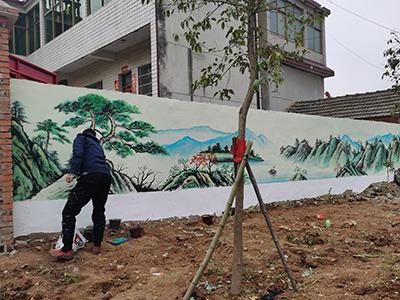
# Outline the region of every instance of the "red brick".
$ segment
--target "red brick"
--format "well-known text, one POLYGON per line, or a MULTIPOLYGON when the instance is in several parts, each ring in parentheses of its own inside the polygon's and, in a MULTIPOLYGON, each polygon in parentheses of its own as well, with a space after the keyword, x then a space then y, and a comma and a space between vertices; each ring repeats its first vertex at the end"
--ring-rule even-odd
POLYGON ((0 150, 12 150, 12 145, 10 144, 2 144, 4 145, 0 145, 0 150))
MULTIPOLYGON (((12 192, 13 190, 13 186, 12 184, 9 184, 2 186, 1 189, 3 192, 12 192)), ((6 205, 6 201, 8 200, 3 200, 3 201, 6 205)), ((0 194, 1 196, 1 192, 0 194)))
POLYGON ((2 208, 4 210, 12 210, 13 208, 13 204, 5 204, 7 205, 3 205, 2 208))
MULTIPOLYGON (((2 235, 5 236, 11 235, 12 235, 13 231, 13 227, 5 227, 7 228, 2 228, 1 231, 2 235)), ((11 239, 13 238, 10 236, 10 240, 11 239)))
POLYGON ((9 216, 3 216, 2 219, 3 222, 6 223, 12 222, 13 218, 12 215, 7 215, 9 216))
MULTIPOLYGON (((4 174, 2 171, 2 174, 0 176, 0 182, 3 184, 8 181, 12 181, 13 177, 12 179, 12 175, 8 174, 4 174)), ((4 197, 4 194, 3 195, 4 197)))
POLYGON ((5 163, 10 161, 12 155, 12 151, 8 150, 5 150, 0 153, 0 163, 5 163))
MULTIPOLYGON (((8 170, 4 169, 2 169, 1 174, 2 175, 13 175, 12 171, 12 167, 11 166, 8 170)), ((12 164, 12 162, 6 162, 8 163, 4 163, 0 164, 0 165, 7 164, 12 164)))
MULTIPOLYGON (((8 145, 12 144, 12 140, 8 138, 6 139, 0 139, 0 145, 8 145)), ((1 154, 0 156, 1 158, 1 154)))
POLYGON ((10 138, 11 140, 12 137, 11 132, 9 133, 0 133, 0 139, 5 139, 10 138))
POLYGON ((12 163, 2 163, 1 165, 0 163, 0 168, 1 170, 5 170, 7 169, 12 170, 12 163))
POLYGON ((0 103, 2 104, 0 110, 1 111, 6 111, 8 107, 9 109, 11 105, 11 103, 9 99, 11 97, 7 96, 0 96, 0 103))

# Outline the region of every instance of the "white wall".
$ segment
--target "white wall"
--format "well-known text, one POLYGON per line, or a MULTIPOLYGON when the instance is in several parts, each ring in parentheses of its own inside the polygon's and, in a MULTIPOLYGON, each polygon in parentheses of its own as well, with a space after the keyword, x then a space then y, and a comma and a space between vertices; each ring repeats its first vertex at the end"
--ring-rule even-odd
MULTIPOLYGON (((107 118, 110 125, 120 124, 116 132, 103 123, 95 129, 102 131, 104 136, 113 136, 117 140, 123 139, 135 149, 142 149, 139 143, 153 142, 159 144, 169 155, 151 153, 119 153, 112 149, 106 149, 106 156, 120 172, 113 175, 123 177, 114 184, 124 188, 134 186, 128 192, 111 196, 108 208, 108 218, 119 217, 126 220, 151 219, 207 213, 219 213, 224 205, 230 187, 213 188, 231 185, 229 154, 221 151, 211 150, 211 146, 220 144, 221 148, 229 147, 232 137, 236 135, 238 108, 202 103, 193 103, 110 91, 41 84, 30 81, 11 79, 11 100, 20 102, 25 111, 27 122, 13 123, 14 140, 18 147, 13 148, 16 187, 15 208, 15 233, 19 234, 37 231, 51 231, 58 230, 61 209, 72 185, 68 185, 62 177, 72 152, 72 145, 59 143, 51 136, 48 148, 36 141, 38 124, 49 119, 66 129, 65 136, 72 141, 77 133, 88 127, 87 123, 76 128, 64 123, 77 115, 73 112, 63 112, 56 108, 59 104, 79 105, 93 99, 93 93, 104 98, 97 103, 107 103, 92 108, 91 112, 101 120, 107 115, 110 106, 118 103, 131 106, 122 119, 111 115, 107 118), (157 174, 154 189, 160 192, 137 193, 137 187, 132 180, 144 165, 157 174), (156 132, 150 132, 148 138, 137 135, 134 140, 125 139, 120 135, 129 122, 142 121, 154 125, 156 132), (203 150, 212 153, 220 161, 211 168, 196 168, 192 165, 183 166, 178 161, 203 154, 203 150), (57 155, 60 167, 55 166, 54 151, 57 155), (185 190, 194 186, 203 188, 185 190)), ((358 192, 371 183, 385 178, 384 161, 389 158, 394 162, 396 169, 400 164, 400 125, 387 123, 328 118, 270 111, 249 110, 247 139, 254 141, 253 149, 260 158, 250 160, 255 175, 262 188, 263 195, 267 201, 273 201, 315 196, 327 193, 331 187, 336 194, 350 188, 358 192), (368 174, 368 176, 335 179, 337 176, 351 176, 368 174), (291 182, 294 180, 307 180, 304 182, 291 182), (275 169, 276 173, 272 174, 270 169, 275 169)), ((247 206, 256 202, 249 186, 247 206)), ((81 225, 90 222, 86 217, 89 212, 86 208, 81 225)), ((90 122, 89 114, 80 114, 84 122, 90 122)))
MULTIPOLYGON (((106 206, 106 219, 120 218, 124 221, 134 221, 155 220, 174 217, 184 217, 207 214, 221 214, 225 208, 227 199, 231 188, 211 188, 207 189, 188 190, 169 192, 142 193, 133 195, 110 196, 106 206)), ((372 183, 386 180, 386 175, 380 176, 369 176, 335 179, 315 180, 304 182, 295 182, 264 184, 260 185, 260 191, 265 203, 289 200, 296 200, 309 197, 315 197, 329 193, 338 194, 350 189, 356 192, 361 192, 372 183)), ((22 202, 14 202, 14 236, 18 236, 38 232, 61 232, 61 213, 66 201, 24 201, 22 202)), ((91 205, 89 204, 82 211, 77 219, 77 227, 91 226, 91 205)), ((258 204, 253 188, 248 185, 245 189, 245 208, 258 204)))

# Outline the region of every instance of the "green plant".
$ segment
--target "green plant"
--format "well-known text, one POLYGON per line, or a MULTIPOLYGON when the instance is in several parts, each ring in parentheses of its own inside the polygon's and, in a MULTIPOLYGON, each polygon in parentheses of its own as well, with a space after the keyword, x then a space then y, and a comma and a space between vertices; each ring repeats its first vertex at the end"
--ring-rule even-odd
POLYGON ((75 128, 87 125, 96 131, 100 136, 100 143, 109 151, 115 151, 117 155, 124 158, 135 153, 142 153, 159 154, 168 155, 167 151, 161 146, 153 141, 144 142, 140 140, 145 138, 156 132, 154 126, 141 120, 135 120, 134 117, 140 115, 140 110, 134 105, 130 104, 123 100, 109 100, 100 95, 94 94, 89 94, 72 101, 67 101, 54 107, 67 115, 71 114, 75 115, 66 121, 62 126, 75 128))
POLYGON ((384 56, 387 60, 385 67, 385 71, 382 77, 388 77, 393 83, 393 87, 396 92, 400 92, 400 36, 398 32, 393 32, 388 42, 389 48, 384 52, 384 56))
POLYGON ((39 132, 39 134, 35 139, 36 143, 37 142, 44 147, 45 152, 48 153, 48 148, 50 144, 51 139, 56 141, 62 144, 69 143, 70 143, 70 141, 66 136, 64 133, 68 133, 64 128, 60 127, 57 123, 50 119, 46 120, 38 123, 36 129, 33 131, 38 132, 39 132))
POLYGON ((394 170, 394 162, 392 160, 388 159, 386 159, 383 164, 385 166, 387 173, 387 180, 389 183, 390 179, 390 172, 393 172, 394 170))
POLYGON ((79 283, 80 281, 80 277, 79 275, 67 272, 63 272, 65 273, 63 275, 65 280, 69 283, 79 283))

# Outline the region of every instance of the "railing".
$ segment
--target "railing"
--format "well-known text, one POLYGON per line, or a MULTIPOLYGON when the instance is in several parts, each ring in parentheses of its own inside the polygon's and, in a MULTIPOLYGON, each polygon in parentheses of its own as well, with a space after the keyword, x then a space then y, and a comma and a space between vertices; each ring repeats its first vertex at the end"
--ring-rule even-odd
POLYGON ((10 54, 9 56, 10 76, 11 78, 24 79, 35 81, 43 83, 53 84, 57 84, 57 76, 55 73, 51 72, 18 57, 18 56, 10 54))

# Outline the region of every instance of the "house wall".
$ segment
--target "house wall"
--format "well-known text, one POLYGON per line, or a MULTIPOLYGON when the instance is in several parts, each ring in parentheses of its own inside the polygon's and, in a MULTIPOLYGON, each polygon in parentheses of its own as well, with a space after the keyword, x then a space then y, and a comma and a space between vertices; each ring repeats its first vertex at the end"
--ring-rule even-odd
POLYGON ((69 74, 62 79, 68 79, 68 85, 82 87, 99 81, 103 81, 103 89, 114 90, 114 81, 118 79, 118 74, 121 73, 121 67, 127 66, 135 73, 137 74, 137 68, 146 64, 151 63, 151 50, 150 52, 151 41, 147 40, 131 48, 126 49, 118 54, 116 60, 112 61, 99 61, 94 63, 75 72, 69 74))
POLYGON ((115 41, 122 38, 128 34, 137 30, 155 21, 154 14, 154 7, 151 5, 142 5, 140 0, 133 1, 129 0, 113 0, 106 4, 106 5, 85 18, 83 20, 36 51, 27 57, 29 61, 51 71, 56 71, 62 67, 74 62, 115 41))
MULTIPOLYGON (((229 148, 233 136, 236 136, 238 108, 204 103, 187 103, 181 101, 102 90, 96 90, 44 84, 21 80, 11 80, 11 98, 14 108, 17 100, 25 113, 25 118, 20 118, 16 115, 12 124, 13 140, 13 171, 15 214, 15 235, 39 231, 44 232, 59 230, 62 207, 73 185, 66 184, 64 177, 72 151, 72 142, 77 133, 88 127, 92 120, 105 140, 104 146, 107 158, 113 165, 113 182, 107 216, 133 220, 151 219, 207 213, 220 213, 229 192, 229 187, 233 182, 233 163, 229 148), (38 131, 40 122, 57 123, 62 136, 61 141, 50 134, 48 145, 46 132, 38 131), (134 178, 147 175, 149 179, 144 185, 134 178)), ((253 152, 250 156, 250 164, 265 197, 269 201, 321 195, 331 191, 340 192, 353 187, 356 192, 370 183, 384 178, 386 174, 385 161, 391 159, 396 167, 400 165, 400 138, 395 133, 399 132, 400 125, 387 123, 328 118, 269 111, 251 110, 248 117, 247 139, 253 141, 253 152)), ((247 187, 246 206, 256 203, 251 188, 247 187)), ((79 220, 79 225, 88 225, 91 219, 87 217, 79 220)), ((88 207, 83 215, 88 214, 88 207)))
POLYGON ((323 98, 324 92, 324 79, 320 76, 284 65, 282 68, 282 73, 284 80, 281 86, 277 89, 271 85, 272 94, 271 101, 271 110, 286 111, 294 102, 298 101, 323 98))
MULTIPOLYGON (((219 55, 208 53, 206 49, 200 54, 192 52, 185 40, 180 24, 185 17, 183 14, 176 13, 166 19, 161 15, 162 7, 159 13, 160 18, 159 27, 160 49, 159 53, 160 59, 160 96, 183 100, 221 104, 220 100, 214 96, 215 91, 227 87, 231 88, 236 92, 231 100, 221 103, 233 106, 239 106, 243 101, 247 90, 248 74, 242 75, 236 70, 230 71, 216 88, 200 89, 191 94, 191 83, 200 77, 201 69, 213 63, 219 55), (180 38, 179 42, 174 40, 173 34, 178 34, 180 38), (179 72, 175 71, 178 64, 180 68, 179 72)), ((277 89, 272 86, 271 105, 270 109, 283 111, 294 101, 324 98, 324 77, 303 71, 284 64, 282 71, 284 83, 277 89)), ((225 45, 225 33, 216 26, 212 31, 202 33, 202 40, 206 41, 208 47, 216 47, 221 50, 225 45)), ((325 33, 322 35, 322 54, 309 50, 304 57, 322 65, 326 65, 325 33)), ((269 32, 268 39, 269 43, 285 45, 286 51, 292 51, 296 48, 292 42, 288 43, 281 37, 269 32)), ((195 19, 205 14, 208 9, 200 9, 193 14, 195 19)), ((305 11, 311 10, 299 1, 294 2, 305 11)), ((257 105, 255 95, 252 105, 254 109, 257 105)), ((269 27, 269 14, 266 21, 269 27)), ((326 27, 323 21, 323 29, 326 27)))

